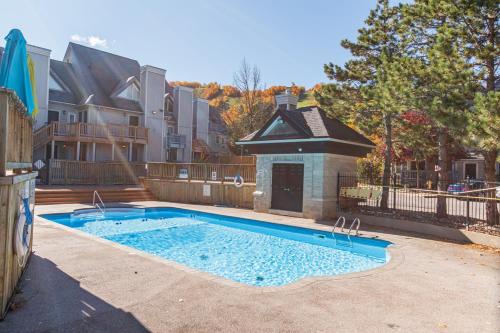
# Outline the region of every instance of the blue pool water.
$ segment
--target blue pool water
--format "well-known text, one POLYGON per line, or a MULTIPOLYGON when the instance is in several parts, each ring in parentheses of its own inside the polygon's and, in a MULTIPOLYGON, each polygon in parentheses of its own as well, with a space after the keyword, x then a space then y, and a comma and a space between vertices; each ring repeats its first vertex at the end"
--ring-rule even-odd
POLYGON ((175 261, 190 267, 239 282, 256 286, 278 286, 287 284, 309 276, 328 276, 363 271, 384 265, 389 259, 386 248, 390 243, 382 240, 353 237, 349 240, 344 234, 336 234, 334 238, 331 233, 264 222, 173 208, 151 208, 126 211, 108 211, 104 214, 89 213, 59 214, 42 215, 43 218, 164 258, 175 261))

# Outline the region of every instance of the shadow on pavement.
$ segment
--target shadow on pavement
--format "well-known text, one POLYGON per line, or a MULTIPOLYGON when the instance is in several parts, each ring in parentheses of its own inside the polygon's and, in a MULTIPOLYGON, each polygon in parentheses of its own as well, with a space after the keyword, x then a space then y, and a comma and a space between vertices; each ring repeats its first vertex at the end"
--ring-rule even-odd
POLYGON ((20 292, 14 297, 12 310, 8 313, 4 321, 0 321, 0 332, 121 332, 150 332, 133 315, 112 305, 81 287, 79 281, 62 271, 51 261, 33 254, 19 286, 20 292))

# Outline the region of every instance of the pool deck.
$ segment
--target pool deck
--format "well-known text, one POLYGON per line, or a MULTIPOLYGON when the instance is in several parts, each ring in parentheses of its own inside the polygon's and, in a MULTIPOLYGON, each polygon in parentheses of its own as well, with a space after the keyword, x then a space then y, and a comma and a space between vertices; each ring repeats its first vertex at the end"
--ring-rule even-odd
MULTIPOLYGON (((204 273, 104 240, 37 218, 35 225, 33 255, 14 301, 14 308, 0 324, 0 332, 269 332, 498 332, 500 328, 500 256, 498 251, 482 250, 470 246, 445 242, 414 234, 402 233, 387 229, 361 229, 362 236, 383 238, 396 244, 390 251, 392 259, 386 266, 365 272, 322 278, 310 278, 282 287, 263 288, 248 286, 204 273)), ((249 210, 157 202, 136 202, 136 206, 156 207, 165 206, 184 208, 331 231, 330 223, 253 212, 249 210)), ((88 205, 36 206, 36 214, 68 212, 88 205)))

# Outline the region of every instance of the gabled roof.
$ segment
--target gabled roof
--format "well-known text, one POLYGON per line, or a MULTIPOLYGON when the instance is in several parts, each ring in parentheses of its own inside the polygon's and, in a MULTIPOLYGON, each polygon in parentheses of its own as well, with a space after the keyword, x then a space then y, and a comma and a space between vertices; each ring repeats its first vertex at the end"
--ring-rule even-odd
POLYGON ((71 64, 64 62, 50 59, 50 75, 59 81, 62 81, 63 85, 64 91, 53 90, 49 90, 49 101, 56 101, 73 104, 77 105, 83 103, 85 96, 85 92, 84 88, 81 84, 76 75, 71 64))
MULTIPOLYGON (((140 104, 136 101, 129 100, 113 96, 118 87, 124 86, 131 77, 135 78, 136 82, 140 81, 140 66, 137 61, 124 57, 74 43, 69 43, 63 62, 70 65, 82 94, 82 96, 77 96, 80 102, 88 100, 89 95, 93 95, 91 103, 97 105, 108 107, 124 109, 136 111, 142 111, 140 104)), ((67 81, 63 82, 69 86, 67 81)))
POLYGON ((239 140, 239 142, 249 144, 253 142, 279 140, 290 139, 307 141, 311 139, 321 139, 319 138, 331 139, 371 146, 376 146, 373 142, 338 120, 333 118, 329 118, 323 110, 316 106, 311 106, 290 110, 277 110, 261 129, 239 140), (265 131, 279 116, 291 126, 299 131, 301 135, 267 137, 262 135, 265 131))

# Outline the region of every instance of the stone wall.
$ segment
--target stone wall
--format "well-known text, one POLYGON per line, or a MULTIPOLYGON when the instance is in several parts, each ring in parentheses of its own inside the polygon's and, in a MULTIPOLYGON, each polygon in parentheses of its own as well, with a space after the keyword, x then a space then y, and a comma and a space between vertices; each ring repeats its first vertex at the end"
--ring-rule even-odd
POLYGON ((356 170, 356 157, 340 155, 317 153, 319 154, 281 154, 257 155, 257 167, 256 190, 254 194, 254 210, 260 212, 268 212, 271 210, 272 190, 272 171, 273 163, 296 163, 304 165, 303 206, 303 211, 301 215, 306 218, 323 219, 336 216, 337 192, 337 176, 339 172, 347 172, 356 170))

